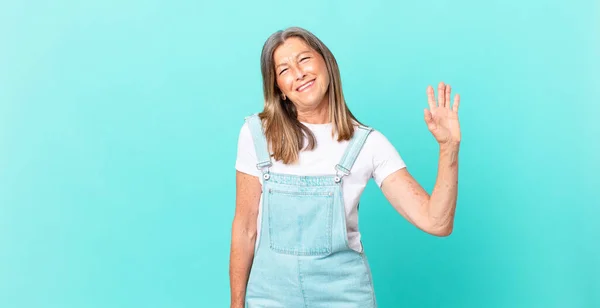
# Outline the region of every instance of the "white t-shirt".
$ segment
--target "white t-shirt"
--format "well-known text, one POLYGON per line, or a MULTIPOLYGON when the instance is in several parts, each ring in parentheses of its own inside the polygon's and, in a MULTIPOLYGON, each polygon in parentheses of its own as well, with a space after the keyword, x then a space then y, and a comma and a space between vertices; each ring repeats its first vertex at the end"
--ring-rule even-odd
MULTIPOLYGON (((384 179, 392 173, 406 166, 396 149, 383 134, 374 129, 369 135, 355 162, 349 175, 345 176, 342 185, 346 218, 348 241, 350 248, 362 252, 361 236, 358 227, 358 216, 357 207, 361 195, 369 179, 373 178, 376 184, 380 187, 384 179)), ((300 151, 298 162, 287 166, 280 161, 272 160, 273 165, 269 170, 274 173, 308 176, 331 175, 336 173, 335 165, 339 163, 350 141, 339 142, 332 137, 332 124, 311 124, 302 122, 315 134, 316 146, 312 151, 300 151)), ((239 133, 237 157, 235 166, 238 171, 258 177, 262 185, 262 172, 256 167, 257 159, 253 140, 248 124, 244 123, 239 133)), ((260 232, 262 209, 262 198, 261 196, 257 225, 257 244, 260 232)))

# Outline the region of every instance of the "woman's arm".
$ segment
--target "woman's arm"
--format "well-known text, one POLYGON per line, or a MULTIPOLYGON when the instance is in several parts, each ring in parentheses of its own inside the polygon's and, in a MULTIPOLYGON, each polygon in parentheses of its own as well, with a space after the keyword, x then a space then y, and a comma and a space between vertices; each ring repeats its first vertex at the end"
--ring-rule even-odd
POLYGON ((387 177, 383 182, 381 187, 382 191, 387 199, 397 211, 411 223, 420 229, 430 234, 438 236, 447 236, 451 234, 453 227, 457 196, 458 174, 458 146, 453 147, 441 147, 438 166, 438 173, 436 182, 431 197, 405 168, 399 170, 387 177))
POLYGON ((382 190, 387 199, 399 213, 416 226, 424 231, 437 236, 446 236, 452 233, 457 198, 458 166, 458 157, 461 134, 458 116, 458 109, 460 101, 460 96, 456 94, 452 107, 450 102, 451 92, 451 86, 440 82, 438 86, 438 97, 436 102, 433 87, 428 86, 426 90, 429 108, 424 110, 424 119, 428 128, 438 143, 440 151, 438 165, 438 172, 436 182, 431 196, 421 187, 405 168, 397 171, 386 178, 382 183, 382 190))
POLYGON ((257 177, 253 176, 237 171, 236 176, 236 206, 235 213, 232 225, 232 233, 230 257, 230 278, 231 300, 231 308, 243 308, 245 304, 245 300, 246 288, 254 255, 254 251, 257 232, 257 219, 259 204, 261 193, 261 185, 257 177))

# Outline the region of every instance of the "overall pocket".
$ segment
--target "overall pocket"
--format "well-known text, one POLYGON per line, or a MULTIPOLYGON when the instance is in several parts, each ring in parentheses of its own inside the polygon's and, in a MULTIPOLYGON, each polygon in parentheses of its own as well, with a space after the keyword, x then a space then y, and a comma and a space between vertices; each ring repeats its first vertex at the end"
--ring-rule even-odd
POLYGON ((334 192, 312 191, 288 191, 273 189, 268 189, 268 218, 269 226, 270 248, 279 253, 295 255, 324 255, 331 252, 332 240, 332 219, 334 199, 334 192))

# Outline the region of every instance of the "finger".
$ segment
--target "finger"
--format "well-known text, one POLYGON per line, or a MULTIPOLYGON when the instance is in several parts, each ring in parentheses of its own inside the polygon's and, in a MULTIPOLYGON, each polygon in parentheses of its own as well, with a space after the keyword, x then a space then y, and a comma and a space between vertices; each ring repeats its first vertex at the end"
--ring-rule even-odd
POLYGON ((459 94, 456 94, 454 100, 453 108, 451 109, 455 112, 458 112, 458 110, 460 102, 460 98, 459 94))
POLYGON ((448 109, 450 109, 451 103, 450 105, 451 93, 451 87, 450 85, 446 85, 445 98, 445 107, 448 109))
POLYGON ((435 102, 434 91, 433 87, 429 85, 427 88, 427 95, 429 108, 433 110, 433 107, 434 109, 436 104, 435 102))
POLYGON ((438 106, 440 107, 444 107, 445 97, 444 99, 445 90, 445 86, 443 82, 440 82, 438 85, 438 106))
POLYGON ((432 114, 431 113, 428 109, 424 109, 424 119, 427 125, 427 127, 431 130, 435 129, 435 123, 433 120, 432 114))

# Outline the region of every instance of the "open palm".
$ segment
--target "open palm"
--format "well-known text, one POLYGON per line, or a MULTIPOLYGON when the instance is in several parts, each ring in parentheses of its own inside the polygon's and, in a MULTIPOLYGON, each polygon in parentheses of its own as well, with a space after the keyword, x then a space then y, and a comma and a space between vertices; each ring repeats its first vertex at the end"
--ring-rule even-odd
POLYGON ((424 117, 428 128, 440 145, 458 145, 461 139, 461 135, 458 114, 458 109, 460 100, 460 96, 457 94, 454 98, 454 103, 451 108, 450 100, 451 94, 451 86, 440 82, 438 86, 438 93, 437 102, 435 98, 433 87, 429 86, 427 88, 427 93, 429 108, 424 110, 424 117))

